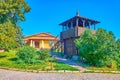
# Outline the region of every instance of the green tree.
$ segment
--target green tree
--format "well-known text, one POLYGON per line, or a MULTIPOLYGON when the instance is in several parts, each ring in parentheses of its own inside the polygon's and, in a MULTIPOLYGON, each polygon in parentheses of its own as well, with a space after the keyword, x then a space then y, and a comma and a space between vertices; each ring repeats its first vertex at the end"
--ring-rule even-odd
POLYGON ((117 49, 118 56, 117 54, 118 58, 117 56, 117 61, 120 68, 120 40, 119 38, 116 42, 117 46, 116 51, 117 49))
POLYGON ((0 23, 5 23, 3 22, 9 21, 16 25, 19 24, 20 21, 24 21, 25 19, 25 13, 29 12, 30 10, 30 8, 27 3, 23 0, 0 0, 0 9, 1 7, 0 12, 0 23))
POLYGON ((14 27, 14 25, 9 22, 5 22, 7 23, 0 24, 0 48, 5 48, 5 50, 7 50, 12 49, 17 47, 18 43, 16 41, 16 35, 15 34, 17 33, 17 29, 14 27))
POLYGON ((0 47, 8 49, 9 49, 13 48, 8 46, 13 46, 13 44, 17 46, 18 46, 18 47, 23 45, 23 37, 22 32, 20 26, 20 21, 25 21, 25 13, 29 12, 30 10, 30 8, 27 3, 23 0, 0 0, 0 24, 1 28, 0 35, 1 33, 0 38, 0 45, 3 45, 1 46, 0 47), (10 42, 13 40, 9 41, 8 40, 12 39, 15 41, 12 43, 10 42), (8 33, 7 31, 3 28, 8 28, 8 33), (13 31, 13 33, 14 34, 11 34, 12 32, 9 31, 13 31), (9 35, 5 35, 7 34, 9 33, 9 35), (10 34, 11 36, 9 37, 10 34), (9 26, 10 25, 12 26, 9 26), (7 46, 9 47, 6 47, 7 46))
POLYGON ((116 62, 118 58, 118 51, 117 51, 118 49, 117 44, 115 38, 115 37, 112 32, 107 32, 107 31, 102 29, 98 29, 95 34, 91 34, 93 33, 89 30, 87 30, 80 36, 81 37, 75 40, 75 44, 79 51, 79 56, 84 59, 84 60, 88 62, 92 65, 97 66, 107 66, 112 67, 112 62, 116 62))

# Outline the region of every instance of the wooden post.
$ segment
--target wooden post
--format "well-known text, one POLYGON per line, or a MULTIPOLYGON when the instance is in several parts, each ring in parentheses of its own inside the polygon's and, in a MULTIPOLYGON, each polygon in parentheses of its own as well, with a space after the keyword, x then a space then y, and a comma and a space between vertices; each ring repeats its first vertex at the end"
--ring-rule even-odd
POLYGON ((32 42, 34 49, 35 47, 35 41, 32 42))
POLYGON ((85 20, 82 20, 83 24, 83 29, 85 26, 85 20))
POLYGON ((39 50, 41 47, 41 40, 39 40, 39 50))
POLYGON ((44 41, 42 39, 42 48, 44 48, 44 41))
POLYGON ((94 30, 96 30, 96 24, 94 24, 94 30))
POLYGON ((78 27, 78 23, 79 19, 77 17, 76 22, 76 27, 78 27))
POLYGON ((33 43, 31 39, 30 41, 30 45, 32 48, 33 44, 31 43, 33 43))
POLYGON ((68 29, 68 24, 67 22, 66 29, 67 31, 68 29))
POLYGON ((89 26, 88 24, 89 30, 90 28, 91 22, 88 22, 89 26))
POLYGON ((71 29, 73 27, 73 23, 71 21, 71 29))

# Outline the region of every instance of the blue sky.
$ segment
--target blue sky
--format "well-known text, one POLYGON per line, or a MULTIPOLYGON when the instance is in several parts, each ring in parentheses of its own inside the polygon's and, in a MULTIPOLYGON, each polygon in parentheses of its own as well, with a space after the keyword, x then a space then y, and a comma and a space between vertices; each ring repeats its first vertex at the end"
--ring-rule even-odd
POLYGON ((26 36, 33 34, 39 33, 42 32, 49 32, 54 35, 59 35, 62 30, 62 27, 58 25, 60 23, 70 18, 71 18, 76 15, 76 11, 79 10, 81 16, 82 16, 93 19, 97 20, 101 22, 101 23, 97 25, 96 24, 97 28, 102 28, 107 30, 108 31, 113 31, 113 32, 117 38, 120 38, 120 0, 26 0, 29 5, 30 5, 31 9, 31 11, 30 12, 26 14, 26 21, 21 23, 21 26, 23 30, 23 34, 26 36))

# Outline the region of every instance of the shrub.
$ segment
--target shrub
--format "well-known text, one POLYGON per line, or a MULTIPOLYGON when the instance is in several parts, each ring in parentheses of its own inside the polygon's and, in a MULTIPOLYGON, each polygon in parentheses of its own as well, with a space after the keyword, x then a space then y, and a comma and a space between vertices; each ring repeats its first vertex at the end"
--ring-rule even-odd
POLYGON ((111 61, 110 69, 111 68, 115 70, 117 70, 118 66, 116 61, 111 61))
POLYGON ((48 60, 46 59, 50 58, 50 51, 46 49, 42 49, 39 51, 37 51, 38 56, 40 60, 48 60))
POLYGON ((19 62, 23 61, 25 63, 26 63, 30 64, 35 62, 36 58, 36 50, 34 48, 27 46, 25 46, 21 48, 17 51, 18 61, 21 61, 19 62))
POLYGON ((102 29, 98 29, 95 34, 91 34, 93 33, 89 30, 87 30, 82 34, 81 35, 81 36, 75 40, 75 45, 78 49, 78 53, 79 57, 93 66, 104 67, 110 66, 110 64, 112 68, 113 64, 115 68, 116 67, 116 63, 115 62, 111 63, 111 61, 119 61, 118 59, 120 58, 119 55, 120 50, 120 46, 118 44, 120 43, 118 40, 117 43, 114 35, 110 30, 110 32, 106 32, 108 31, 102 29))

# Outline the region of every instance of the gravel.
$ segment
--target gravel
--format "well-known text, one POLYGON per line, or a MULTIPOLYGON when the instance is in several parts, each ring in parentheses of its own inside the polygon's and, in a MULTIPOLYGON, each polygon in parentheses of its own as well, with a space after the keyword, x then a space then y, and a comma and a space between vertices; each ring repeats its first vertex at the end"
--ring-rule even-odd
POLYGON ((6 70, 0 69, 0 80, 120 80, 120 74, 109 74, 95 73, 36 73, 22 72, 16 71, 6 70))

